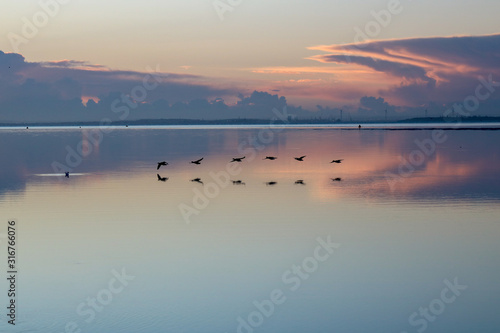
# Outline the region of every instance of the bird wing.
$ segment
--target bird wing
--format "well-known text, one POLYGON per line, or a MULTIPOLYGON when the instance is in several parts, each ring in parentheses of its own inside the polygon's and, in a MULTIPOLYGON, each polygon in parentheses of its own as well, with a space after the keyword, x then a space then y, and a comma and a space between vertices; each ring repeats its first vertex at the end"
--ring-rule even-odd
POLYGON ((161 166, 160 162, 159 164, 158 162, 157 169, 158 171, 161 166))

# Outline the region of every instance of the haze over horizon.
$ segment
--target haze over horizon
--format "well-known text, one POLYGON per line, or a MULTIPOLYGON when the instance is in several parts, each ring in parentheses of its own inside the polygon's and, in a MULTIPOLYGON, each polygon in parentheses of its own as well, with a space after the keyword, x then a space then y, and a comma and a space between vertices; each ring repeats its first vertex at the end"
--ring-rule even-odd
POLYGON ((3 4, 2 19, 4 31, 0 44, 0 122, 98 121, 104 117, 129 120, 165 118, 207 119, 244 118, 271 118, 273 108, 288 107, 290 114, 300 118, 329 117, 338 119, 340 112, 358 119, 381 119, 387 111, 389 120, 422 116, 446 116, 447 110, 455 109, 454 115, 500 115, 500 34, 494 13, 500 11, 500 2, 483 0, 472 3, 465 1, 331 1, 272 1, 167 1, 152 0, 139 5, 133 1, 110 1, 46 0, 3 4))

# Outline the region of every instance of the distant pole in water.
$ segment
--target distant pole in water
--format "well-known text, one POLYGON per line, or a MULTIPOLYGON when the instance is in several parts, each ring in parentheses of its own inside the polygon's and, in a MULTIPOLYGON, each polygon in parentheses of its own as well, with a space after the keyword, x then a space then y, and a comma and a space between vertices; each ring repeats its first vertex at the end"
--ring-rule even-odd
POLYGON ((68 178, 69 178, 69 172, 65 172, 65 177, 68 178))

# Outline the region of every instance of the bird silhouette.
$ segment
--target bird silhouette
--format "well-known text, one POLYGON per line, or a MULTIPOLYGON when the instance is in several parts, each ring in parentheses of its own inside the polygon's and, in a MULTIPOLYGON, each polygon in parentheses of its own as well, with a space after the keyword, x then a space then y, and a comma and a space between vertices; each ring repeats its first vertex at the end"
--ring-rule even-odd
POLYGON ((303 161, 303 160, 306 156, 305 155, 300 157, 295 157, 295 160, 299 161, 303 161))
POLYGON ((163 162, 158 162, 157 165, 157 170, 159 170, 161 166, 166 166, 169 164, 165 161, 161 161, 163 162))
POLYGON ((329 163, 340 163, 344 160, 343 159, 339 159, 337 160, 333 160, 329 163))
POLYGON ((299 180, 295 181, 295 184, 298 185, 306 185, 303 180, 299 180))
POLYGON ((229 162, 242 162, 243 159, 245 159, 245 156, 244 156, 240 158, 232 158, 232 161, 229 162))
POLYGON ((158 173, 157 176, 158 181, 160 181, 164 182, 168 180, 168 177, 161 177, 158 173))
POLYGON ((266 182, 266 186, 273 186, 277 184, 277 182, 273 181, 269 182, 266 182))
POLYGON ((201 165, 200 164, 200 162, 205 158, 203 158, 193 161, 190 162, 193 164, 201 165))
POLYGON ((68 178, 69 178, 69 172, 65 172, 65 177, 68 178))
POLYGON ((233 185, 246 185, 243 181, 239 180, 235 180, 237 181, 232 181, 233 185))
POLYGON ((203 185, 204 184, 201 180, 201 178, 194 178, 196 179, 192 179, 191 182, 195 182, 199 183, 203 185))
POLYGON ((266 160, 276 160, 277 158, 278 157, 271 156, 267 156, 263 159, 266 160))
POLYGON ((332 181, 336 182, 337 181, 341 181, 342 179, 338 177, 336 178, 331 178, 332 181))

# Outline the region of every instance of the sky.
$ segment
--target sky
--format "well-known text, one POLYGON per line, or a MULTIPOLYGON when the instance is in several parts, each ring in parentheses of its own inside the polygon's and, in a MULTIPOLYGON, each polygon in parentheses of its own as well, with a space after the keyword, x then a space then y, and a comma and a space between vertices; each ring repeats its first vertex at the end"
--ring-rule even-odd
POLYGON ((132 111, 144 110, 134 118, 166 117, 209 118, 240 116, 268 117, 273 107, 289 106, 294 114, 305 117, 319 114, 338 117, 340 108, 357 118, 378 117, 388 109, 390 117, 401 118, 422 114, 426 108, 430 115, 439 116, 458 103, 470 103, 465 115, 499 115, 500 97, 496 83, 500 81, 500 31, 496 13, 500 12, 500 2, 493 0, 466 1, 462 0, 387 0, 383 1, 339 0, 252 0, 119 0, 26 0, 0 2, 0 122, 19 121, 62 120, 99 118, 105 112, 112 113, 110 104, 123 95, 130 96, 129 106, 132 111), (484 81, 490 82, 478 98, 475 89, 484 81), (132 92, 143 91, 144 80, 149 82, 144 98, 132 92), (150 71, 158 72, 151 78, 150 71))

